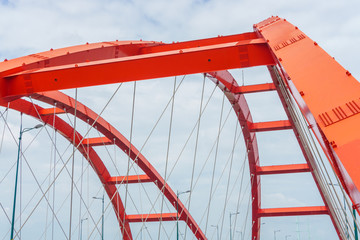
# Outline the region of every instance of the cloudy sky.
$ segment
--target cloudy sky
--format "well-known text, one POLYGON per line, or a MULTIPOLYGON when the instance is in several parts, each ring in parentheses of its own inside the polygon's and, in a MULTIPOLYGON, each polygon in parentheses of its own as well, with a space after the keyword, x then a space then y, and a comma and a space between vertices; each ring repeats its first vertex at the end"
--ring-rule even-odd
MULTIPOLYGON (((58 0, 0 0, 0 61, 56 48, 93 42, 120 40, 151 40, 168 42, 190 40, 252 31, 252 25, 274 15, 285 18, 298 27, 321 46, 356 77, 360 80, 360 13, 360 2, 355 0, 288 1, 212 0, 143 1, 117 0, 58 0)), ((263 177, 263 207, 320 205, 319 196, 308 190, 315 188, 310 177, 304 173, 289 177, 263 177)), ((277 234, 279 239, 325 239, 337 239, 328 217, 282 218, 265 219, 261 235, 262 239, 273 239, 275 230, 281 230, 277 234)), ((152 99, 154 105, 160 105, 167 102, 171 95, 173 81, 164 81, 158 80, 153 83, 139 84, 137 101, 140 114, 135 115, 135 125, 142 126, 134 132, 138 145, 142 145, 151 126, 145 126, 149 122, 154 122, 162 110, 155 110, 142 103, 147 103, 147 97, 140 94, 157 88, 159 97, 152 99), (145 121, 143 116, 152 117, 150 121, 145 121)), ((273 136, 264 134, 257 137, 262 147, 262 164, 279 164, 279 159, 293 163, 302 162, 293 137, 287 131, 273 136), (283 145, 289 146, 284 150, 283 145)), ((121 87, 120 91, 104 113, 104 118, 121 130, 125 136, 129 137, 130 117, 133 85, 128 84, 121 87)), ((173 149, 180 149, 187 136, 180 134, 183 128, 186 133, 193 125, 194 121, 186 125, 181 125, 186 110, 194 103, 199 104, 202 79, 199 75, 192 83, 192 77, 187 78, 179 93, 179 99, 184 105, 178 104, 178 122, 180 143, 173 143, 173 149)), ((250 107, 254 108, 255 121, 277 120, 285 117, 273 94, 255 95, 248 96, 250 107), (269 107, 265 102, 275 108, 269 112, 269 107)), ((79 99, 99 113, 114 91, 114 85, 102 88, 79 90, 79 99)), ((145 153, 160 161, 153 163, 161 174, 164 175, 166 147, 156 147, 162 138, 159 133, 151 145, 144 149, 145 153)), ((1 159, 9 165, 1 174, 1 180, 15 161, 16 146, 7 129, 1 159), (10 156, 4 149, 14 152, 10 156)), ((184 160, 182 164, 176 165, 174 176, 168 180, 174 190, 187 190, 189 175, 182 181, 178 180, 190 165, 184 160)), ((208 200, 208 188, 202 187, 194 196, 194 214, 199 223, 205 210, 201 208, 204 194, 208 200)), ((270 81, 268 74, 263 71, 245 69, 245 84, 270 81)), ((211 112, 203 124, 213 131, 202 130, 203 137, 210 139, 216 135, 219 121, 211 112)), ((13 182, 5 180, 0 185, 0 199, 6 213, 10 214, 12 203, 5 197, 13 193, 4 186, 13 182)), ((106 223, 109 239, 115 238, 119 235, 109 206, 106 223)), ((41 130, 42 139, 38 137, 32 144, 34 159, 52 130, 41 130)), ((248 226, 244 226, 246 209, 239 221, 235 234, 235 239, 240 239, 240 233, 247 229, 243 239, 250 239, 248 226)), ((7 239, 9 226, 4 212, 0 210, 0 238, 7 239)), ((229 228, 228 213, 236 211, 236 206, 228 205, 221 239, 228 239, 229 228)), ((208 226, 209 239, 216 239, 215 229, 209 225, 221 225, 221 218, 211 215, 208 226)), ((211 101, 218 101, 209 109, 215 114, 221 112, 222 95, 216 91, 211 101)), ((19 115, 14 113, 9 116, 10 127, 14 133, 18 132, 19 115)), ((148 237, 144 232, 143 239, 157 239, 156 234, 159 226, 148 225, 148 237)), ((225 192, 226 183, 220 171, 215 173, 220 183, 219 197, 225 192)), ((211 178, 211 167, 204 169, 205 174, 199 184, 207 185, 211 178)), ((234 121, 223 134, 223 139, 233 139, 234 121)), ((161 239, 167 239, 166 233, 174 239, 174 225, 167 225, 170 231, 163 231, 161 239)), ((213 87, 209 82, 205 95, 205 99, 211 95, 213 87)), ((135 235, 140 239, 141 226, 134 226, 135 235)), ((203 157, 199 164, 205 162, 208 149, 198 154, 203 157)), ((236 165, 240 170, 243 159, 240 152, 236 165)), ((94 227, 87 224, 83 231, 88 235, 94 227)), ((29 144, 35 133, 30 133, 24 144, 29 144)), ((96 176, 90 176, 88 180, 97 185, 96 176)), ((136 198, 141 198, 140 189, 132 194, 136 198)), ((98 194, 98 186, 86 194, 98 194)), ((174 164, 178 150, 174 150, 173 159, 169 161, 174 164)), ((232 184, 237 185, 236 174, 233 173, 232 184)), ((192 158, 191 148, 183 155, 192 158)), ((168 126, 169 114, 161 125, 168 126)), ((44 234, 39 236, 30 231, 38 239, 44 239, 44 234)), ((96 221, 101 210, 95 209, 96 221)), ((215 200, 216 204, 224 204, 220 198, 215 200)), ((230 108, 227 104, 223 112, 228 113, 230 108)), ((242 210, 247 208, 247 203, 244 199, 242 210)), ((99 235, 95 233, 89 239, 96 239, 99 235)), ((39 227, 39 223, 34 221, 31 226, 39 227)), ((60 232, 56 239, 64 239, 60 232)), ((201 143, 211 145, 213 140, 201 143)), ((71 95, 75 92, 69 89, 67 93, 71 95)), ((159 132, 167 133, 166 127, 159 132)), ((137 208, 129 206, 131 212, 137 208)), ((185 203, 187 198, 183 195, 182 199, 185 203)), ((81 160, 76 167, 81 168, 81 160)), ((237 198, 234 193, 233 204, 237 198)), ((29 118, 27 124, 33 124, 29 118)), ((107 155, 106 151, 98 154, 107 155)), ((191 239, 188 232, 186 238, 191 239)), ((116 155, 116 150, 110 149, 116 155)))

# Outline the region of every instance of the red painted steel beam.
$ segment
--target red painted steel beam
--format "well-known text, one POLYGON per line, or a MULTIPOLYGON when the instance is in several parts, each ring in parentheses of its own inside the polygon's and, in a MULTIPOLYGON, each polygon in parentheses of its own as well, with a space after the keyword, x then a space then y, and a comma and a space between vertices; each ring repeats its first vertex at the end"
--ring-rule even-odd
POLYGON ((110 177, 107 181, 108 184, 124 184, 137 183, 141 183, 152 182, 151 178, 150 178, 146 175, 132 175, 128 176, 120 176, 110 177))
POLYGON ((265 166, 257 167, 257 173, 260 175, 281 174, 292 173, 299 173, 306 172, 310 172, 310 168, 309 168, 308 164, 291 164, 289 165, 283 165, 265 166))
POLYGON ((88 145, 92 147, 97 146, 110 145, 114 144, 111 140, 106 137, 97 137, 93 138, 88 138, 83 140, 83 144, 86 145, 88 145))
POLYGON ((140 222, 151 222, 170 221, 176 221, 177 217, 177 213, 165 213, 161 214, 147 214, 131 215, 127 215, 126 219, 129 223, 140 222))
POLYGON ((359 97, 360 89, 360 84, 349 71, 345 69, 327 53, 314 41, 299 29, 284 19, 277 17, 272 17, 254 26, 254 30, 269 42, 269 47, 273 53, 283 80, 293 95, 303 114, 307 120, 340 180, 344 188, 349 195, 354 205, 360 204, 360 171, 358 166, 360 151, 360 101, 359 97))
POLYGON ((43 109, 39 110, 39 114, 43 116, 55 114, 61 114, 65 113, 65 111, 61 109, 57 108, 46 108, 48 109, 43 109))
MULTIPOLYGON (((81 87, 122 82, 190 74, 230 69, 256 66, 274 64, 274 61, 270 53, 266 43, 262 38, 247 39, 238 41, 229 38, 230 42, 224 42, 219 39, 219 43, 207 45, 205 40, 197 42, 200 45, 189 48, 176 48, 173 50, 153 52, 142 54, 136 54, 131 56, 92 61, 78 62, 80 63, 58 65, 46 67, 35 67, 28 69, 24 66, 16 66, 20 69, 26 70, 19 72, 6 71, 6 67, 2 67, 0 62, 0 69, 4 68, 4 71, 0 72, 0 99, 5 97, 26 95, 38 92, 81 87)), ((68 58, 72 58, 71 53, 68 58)))
POLYGON ((250 126, 250 131, 255 132, 261 132, 270 131, 283 130, 292 129, 292 126, 289 120, 280 120, 278 121, 261 122, 255 123, 251 123, 250 126))
POLYGON ((238 86, 234 88, 233 92, 236 93, 243 93, 241 94, 254 93, 263 92, 276 90, 274 83, 266 83, 264 84, 259 84, 243 86, 238 86))
POLYGON ((300 207, 280 208, 275 208, 259 209, 259 217, 271 217, 288 216, 292 216, 313 215, 320 215, 329 214, 329 213, 328 209, 324 206, 314 206, 312 207, 300 207))

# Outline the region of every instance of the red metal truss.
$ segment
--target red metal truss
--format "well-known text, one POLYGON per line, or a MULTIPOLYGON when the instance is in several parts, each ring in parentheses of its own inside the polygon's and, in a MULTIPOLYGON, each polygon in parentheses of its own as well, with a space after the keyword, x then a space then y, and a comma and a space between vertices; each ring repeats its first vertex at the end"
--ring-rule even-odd
POLYGON ((132 175, 128 176, 117 176, 108 178, 107 183, 110 184, 126 184, 137 183, 141 183, 152 182, 151 178, 150 178, 146 175, 132 175))
POLYGON ((87 138, 83 140, 83 144, 86 145, 93 146, 91 147, 96 146, 110 145, 114 144, 111 140, 106 137, 97 137, 93 138, 87 138))
POLYGON ((277 130, 281 130, 292 129, 292 125, 289 120, 280 120, 278 121, 261 122, 255 123, 251 123, 250 126, 250 131, 255 132, 273 131, 277 130))
POLYGON ((49 108, 47 109, 41 109, 39 112, 40 115, 45 116, 45 115, 60 114, 65 113, 65 111, 61 109, 57 108, 49 108))
POLYGON ((276 88, 274 84, 272 83, 266 83, 264 84, 249 85, 243 86, 238 86, 232 91, 235 93, 244 93, 242 94, 250 93, 254 93, 270 91, 276 90, 276 88))
POLYGON ((176 221, 177 217, 177 213, 164 213, 162 214, 151 214, 133 215, 127 215, 126 220, 129 222, 150 222, 169 221, 176 221))
POLYGON ((257 170, 256 170, 259 175, 281 174, 292 173, 310 172, 310 168, 308 164, 292 164, 288 165, 283 165, 265 166, 257 167, 257 170))
POLYGON ((260 209, 259 212, 259 217, 270 217, 287 216, 291 216, 312 215, 316 215, 329 214, 328 208, 324 206, 314 206, 312 207, 301 207, 281 208, 274 208, 260 209))

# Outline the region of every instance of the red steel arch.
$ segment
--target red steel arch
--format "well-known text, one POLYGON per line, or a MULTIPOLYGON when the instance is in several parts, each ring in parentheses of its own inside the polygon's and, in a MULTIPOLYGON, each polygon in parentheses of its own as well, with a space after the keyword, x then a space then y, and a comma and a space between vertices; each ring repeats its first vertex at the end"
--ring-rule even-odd
MULTIPOLYGON (((146 182, 153 182, 164 194, 176 211, 176 195, 165 181, 146 158, 132 145, 130 149, 130 142, 112 126, 94 112, 82 104, 77 101, 77 117, 90 125, 97 119, 94 127, 106 137, 91 139, 84 139, 79 132, 76 132, 76 139, 73 143, 74 130, 70 125, 60 118, 54 115, 54 109, 45 109, 22 99, 13 100, 9 105, 2 104, 3 107, 8 107, 38 119, 48 125, 59 131, 68 141, 78 147, 79 152, 87 159, 99 178, 110 199, 123 234, 123 239, 133 239, 129 223, 131 222, 154 221, 172 221, 176 220, 176 213, 172 214, 151 214, 127 215, 123 204, 115 184, 124 184, 146 182), (124 177, 120 176, 111 176, 105 165, 92 146, 98 146, 104 144, 115 144, 131 158, 147 175, 128 176, 124 177)), ((57 106, 55 113, 69 113, 74 114, 75 108, 75 100, 68 96, 60 92, 50 92, 46 93, 36 94, 32 98, 57 106)), ((181 201, 178 199, 178 209, 179 219, 186 221, 187 225, 198 239, 206 239, 204 234, 181 201)))
MULTIPOLYGON (((133 41, 96 43, 49 51, 3 62, 0 65, 0 98, 3 103, 28 95, 36 94, 40 100, 46 101, 46 94, 38 94, 41 92, 62 89, 155 78, 196 73, 217 72, 209 74, 223 84, 230 102, 239 99, 238 108, 246 112, 246 108, 240 100, 243 89, 226 73, 220 71, 230 69, 267 65, 275 85, 249 87, 245 92, 272 90, 277 90, 290 120, 267 123, 253 123, 247 114, 240 121, 247 134, 247 138, 254 144, 255 132, 282 129, 293 129, 303 151, 308 164, 291 168, 287 166, 266 169, 259 166, 255 145, 251 145, 253 152, 250 168, 256 183, 259 174, 310 171, 313 175, 325 203, 325 207, 318 207, 283 209, 260 209, 260 182, 252 187, 253 201, 253 240, 259 237, 259 218, 266 216, 321 214, 330 214, 336 230, 341 238, 338 222, 335 218, 316 176, 316 167, 305 151, 292 117, 286 105, 284 88, 290 90, 290 94, 295 98, 302 112, 330 161, 345 190, 349 194, 354 206, 359 212, 360 196, 360 176, 357 166, 357 157, 360 153, 360 101, 359 97, 360 85, 352 75, 341 66, 313 41, 296 27, 280 17, 272 17, 254 26, 254 32, 214 38, 169 44, 158 42, 133 41)), ((173 197, 174 193, 168 192, 173 197)))

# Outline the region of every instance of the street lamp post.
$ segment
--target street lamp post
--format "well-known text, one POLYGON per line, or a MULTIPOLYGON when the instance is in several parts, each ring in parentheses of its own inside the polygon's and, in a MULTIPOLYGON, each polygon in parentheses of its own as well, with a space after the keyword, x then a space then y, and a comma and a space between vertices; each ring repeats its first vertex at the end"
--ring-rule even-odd
POLYGON ((176 217, 177 233, 177 240, 179 240, 179 229, 178 225, 179 217, 178 210, 179 212, 178 208, 179 196, 182 194, 188 193, 192 191, 190 190, 186 190, 188 191, 181 192, 177 192, 177 196, 176 207, 176 213, 177 211, 176 217))
POLYGON ((211 225, 211 227, 216 227, 217 236, 217 240, 219 240, 219 236, 218 225, 211 225))
POLYGON ((104 240, 104 193, 102 197, 93 197, 93 199, 97 199, 102 200, 102 229, 101 236, 102 240, 104 240))
POLYGON ((274 230, 274 240, 276 240, 276 233, 281 231, 279 230, 274 230))
POLYGON ((80 226, 80 240, 82 240, 82 225, 83 221, 88 220, 88 218, 83 218, 85 219, 81 219, 80 226))
POLYGON ((236 215, 240 213, 240 212, 231 213, 231 211, 229 215, 230 221, 230 240, 232 240, 232 228, 231 217, 234 215, 236 215))
POLYGON ((21 146, 22 134, 31 130, 36 129, 37 129, 43 126, 42 124, 37 124, 37 125, 31 128, 28 128, 22 129, 22 125, 20 125, 20 131, 18 145, 18 150, 16 168, 15 187, 14 194, 13 209, 11 227, 11 233, 10 240, 13 240, 14 232, 14 226, 16 202, 17 189, 18 177, 19 165, 21 146))

